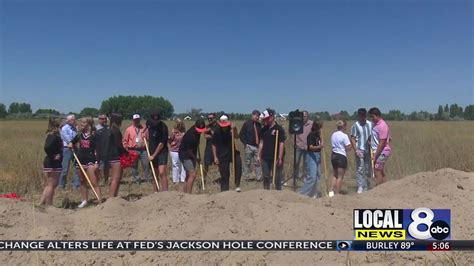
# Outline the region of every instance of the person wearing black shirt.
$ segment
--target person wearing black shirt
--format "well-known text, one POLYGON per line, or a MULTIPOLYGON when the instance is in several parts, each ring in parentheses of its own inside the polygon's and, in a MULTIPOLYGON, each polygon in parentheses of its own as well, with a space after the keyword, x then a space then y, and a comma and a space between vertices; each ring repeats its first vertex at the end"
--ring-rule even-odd
POLYGON ((206 131, 204 120, 200 119, 195 122, 195 124, 184 134, 179 150, 179 157, 181 161, 186 172, 186 177, 184 189, 184 192, 190 194, 192 191, 193 184, 196 177, 196 163, 200 163, 198 160, 197 155, 198 147, 200 143, 200 135, 206 131))
MULTIPOLYGON (((236 128, 228 121, 228 117, 226 115, 222 115, 218 123, 219 127, 214 131, 214 135, 212 141, 212 146, 214 158, 214 163, 218 165, 221 178, 220 183, 221 187, 221 191, 229 191, 230 164, 232 161, 232 133, 235 139, 237 136, 236 128)), ((239 192, 241 191, 240 186, 240 180, 242 171, 242 167, 241 163, 240 154, 235 148, 235 142, 234 145, 234 151, 235 165, 233 165, 235 173, 235 181, 236 191, 239 192)))
POLYGON ((206 144, 204 154, 204 163, 203 161, 204 167, 204 178, 206 177, 209 170, 209 166, 213 165, 214 160, 213 159, 212 144, 212 140, 214 132, 217 128, 217 124, 216 115, 215 113, 212 113, 207 116, 208 122, 207 129, 204 134, 204 138, 206 139, 206 144))
POLYGON ((321 139, 320 131, 322 127, 322 123, 314 122, 311 128, 311 131, 307 137, 307 142, 306 167, 307 178, 305 178, 303 186, 300 191, 300 194, 305 195, 309 197, 313 197, 317 198, 318 194, 317 190, 320 177, 321 150, 324 146, 321 139))
POLYGON ((62 153, 63 143, 59 133, 60 127, 60 121, 57 119, 50 118, 48 125, 47 135, 44 146, 44 150, 46 154, 43 163, 44 171, 48 178, 43 192, 39 204, 41 205, 45 204, 48 205, 52 205, 53 198, 55 189, 59 181, 59 179, 62 169, 62 153))
POLYGON ((256 180, 260 182, 262 178, 261 167, 259 163, 257 163, 257 156, 259 143, 261 138, 260 134, 262 126, 259 121, 260 112, 257 110, 252 111, 252 119, 245 122, 240 130, 239 137, 244 146, 245 159, 243 173, 245 180, 250 180, 251 167, 252 161, 254 161, 255 167, 256 180))
MULTIPOLYGON (((74 148, 76 150, 76 154, 80 162, 76 162, 76 168, 79 168, 78 164, 81 163, 82 167, 87 174, 93 186, 99 197, 99 203, 101 203, 101 196, 100 187, 97 180, 96 171, 98 167, 98 163, 96 157, 96 145, 95 134, 93 130, 93 121, 92 117, 84 117, 80 119, 79 129, 80 128, 79 132, 69 145, 70 148, 74 148), (78 144, 78 147, 75 145, 78 144)), ((88 196, 87 187, 89 186, 83 173, 79 170, 81 176, 80 183, 80 189, 82 197, 82 201, 77 208, 84 208, 88 203, 88 196)))
MULTIPOLYGON (((103 177, 103 184, 107 184, 110 172, 110 165, 103 160, 102 156, 103 155, 99 153, 105 149, 107 149, 100 146, 103 144, 107 144, 107 140, 109 131, 109 126, 107 125, 108 119, 107 115, 102 113, 98 117, 98 123, 96 127, 97 149, 97 159, 99 163, 99 169, 103 177)), ((97 177, 100 179, 100 176, 97 177)))
POLYGON ((122 139, 122 135, 120 129, 122 122, 123 117, 119 114, 111 114, 111 119, 110 117, 111 124, 108 130, 108 137, 106 153, 106 158, 103 160, 107 161, 111 171, 111 180, 109 190, 109 197, 117 197, 122 176, 123 172, 120 162, 120 156, 124 154, 128 154, 127 150, 123 146, 122 139))
POLYGON ((277 190, 281 190, 281 185, 284 156, 284 144, 286 137, 284 129, 275 122, 275 111, 271 109, 266 109, 263 113, 263 117, 265 125, 262 129, 261 134, 262 138, 259 145, 258 160, 262 164, 263 182, 264 189, 270 189, 270 184, 272 177, 274 162, 274 157, 276 153, 276 162, 275 185, 277 190), (278 130, 278 136, 277 145, 275 145, 276 139, 276 133, 278 130))
MULTIPOLYGON (((160 120, 162 118, 158 112, 151 113, 151 119, 147 122, 148 134, 149 138, 150 150, 150 155, 149 160, 153 162, 153 167, 155 167, 158 173, 159 179, 161 182, 161 186, 163 191, 168 191, 168 180, 166 170, 168 159, 168 129, 167 125, 160 120)), ((153 190, 158 193, 158 189, 155 182, 153 182, 153 190)))

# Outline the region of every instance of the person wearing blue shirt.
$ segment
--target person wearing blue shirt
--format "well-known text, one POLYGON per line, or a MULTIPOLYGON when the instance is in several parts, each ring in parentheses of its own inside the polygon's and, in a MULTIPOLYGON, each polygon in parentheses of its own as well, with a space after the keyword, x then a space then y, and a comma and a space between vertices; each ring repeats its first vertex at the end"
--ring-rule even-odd
MULTIPOLYGON (((75 115, 68 115, 66 119, 66 123, 61 129, 60 135, 63 142, 63 151, 62 170, 59 181, 59 188, 65 189, 70 162, 73 160, 73 155, 71 149, 68 148, 69 143, 73 140, 77 133, 75 125, 75 115)), ((73 165, 73 188, 77 190, 80 186, 80 181, 78 175, 77 169, 73 165)))

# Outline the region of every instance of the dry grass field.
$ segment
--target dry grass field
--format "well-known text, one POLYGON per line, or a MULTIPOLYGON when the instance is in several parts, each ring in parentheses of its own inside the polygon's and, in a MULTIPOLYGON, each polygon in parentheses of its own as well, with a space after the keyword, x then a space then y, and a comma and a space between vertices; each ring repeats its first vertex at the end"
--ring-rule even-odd
MULTIPOLYGON (((393 152, 387 167, 387 173, 389 180, 397 179, 412 174, 424 171, 430 171, 442 168, 451 168, 466 171, 474 171, 474 123, 470 122, 398 122, 390 121, 392 140, 391 144, 393 152)), ((44 133, 47 126, 47 121, 0 121, 0 193, 15 192, 24 198, 37 201, 46 178, 42 170, 42 163, 44 156, 43 146, 45 137, 44 133)), ((126 169, 119 195, 124 198, 135 199, 151 193, 151 185, 147 183, 129 185, 130 171, 126 169)), ((355 193, 356 185, 353 178, 355 165, 354 154, 349 153, 349 167, 345 178, 343 190, 350 194, 355 193)), ((214 193, 219 191, 219 186, 211 181, 219 176, 216 167, 212 167, 206 181, 206 191, 199 191, 199 181, 195 183, 195 193, 214 193)), ((292 176, 293 152, 293 138, 289 136, 286 143, 285 174, 286 178, 292 176)), ((79 201, 79 192, 73 191, 70 187, 64 191, 58 191, 54 205, 60 207, 62 200, 66 197, 74 201, 79 201)), ((329 121, 324 124, 324 139, 328 141, 335 127, 335 121, 329 121)), ((262 183, 242 181, 242 190, 248 190, 262 187, 262 183)), ((170 186, 170 190, 182 190, 181 185, 170 186)), ((330 155, 330 148, 326 148, 325 151, 327 160, 330 155)), ((204 151, 205 141, 201 138, 201 151, 204 151)), ((124 121, 123 129, 129 125, 131 121, 124 121)), ((167 126, 171 129, 174 122, 170 121, 167 126)), ((242 151, 242 144, 238 141, 238 149, 242 151)), ((327 170, 330 171, 330 162, 327 162, 327 170)), ((243 122, 236 122, 239 129, 243 122)), ((193 122, 187 122, 188 128, 193 122)), ((171 171, 169 170, 169 178, 171 178, 171 171)), ((105 196, 106 188, 102 192, 105 196)), ((285 123, 285 129, 289 124, 285 123)), ((284 189, 292 189, 290 186, 284 189)))

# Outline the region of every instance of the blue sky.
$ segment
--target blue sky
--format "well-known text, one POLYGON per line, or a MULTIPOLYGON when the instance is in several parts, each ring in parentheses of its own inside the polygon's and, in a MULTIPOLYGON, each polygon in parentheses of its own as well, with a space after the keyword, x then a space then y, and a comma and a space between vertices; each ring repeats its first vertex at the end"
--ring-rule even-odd
POLYGON ((378 106, 383 111, 398 109, 407 112, 421 109, 435 112, 438 105, 446 103, 473 104, 473 1, 446 0, 442 1, 377 0, 365 1, 126 1, 22 1, 2 0, 0 8, 1 35, 0 74, 0 102, 8 105, 11 101, 25 101, 31 103, 33 108, 54 108, 64 112, 79 111, 84 107, 99 107, 102 100, 114 95, 146 95, 163 96, 172 102, 176 112, 183 112, 193 107, 201 108, 205 111, 248 112, 270 106, 283 113, 297 108, 310 110, 336 112, 344 109, 352 113, 356 108, 378 106))

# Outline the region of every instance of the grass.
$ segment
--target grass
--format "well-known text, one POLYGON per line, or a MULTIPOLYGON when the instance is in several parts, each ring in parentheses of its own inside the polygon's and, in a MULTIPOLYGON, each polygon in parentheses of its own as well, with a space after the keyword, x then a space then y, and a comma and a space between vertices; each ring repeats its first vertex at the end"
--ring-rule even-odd
MULTIPOLYGON (((423 171, 430 171, 447 167, 465 171, 474 171, 474 122, 401 122, 389 121, 392 139, 392 155, 387 164, 387 174, 389 179, 397 179, 401 177, 423 171)), ((0 121, 0 186, 0 193, 16 192, 26 199, 37 201, 42 190, 46 178, 42 170, 42 164, 45 154, 43 150, 47 121, 0 121)), ((120 196, 130 200, 134 200, 151 193, 151 184, 147 183, 129 185, 130 172, 128 168, 124 173, 123 183, 120 189, 120 196)), ((73 191, 69 188, 64 191, 58 191, 54 205, 59 207, 64 205, 65 199, 68 206, 74 206, 79 200, 79 192, 73 191)), ((343 190, 352 194, 357 189, 353 177, 355 169, 354 153, 349 152, 349 164, 344 183, 343 190)), ((211 182, 220 176, 216 167, 211 167, 210 171, 206 180, 206 192, 199 191, 200 179, 195 182, 195 193, 214 193, 220 190, 219 185, 211 182)), ((287 134, 284 175, 291 178, 293 169, 293 138, 287 134)), ((324 139, 326 141, 325 156, 329 161, 330 156, 329 139, 335 127, 335 121, 327 121, 324 126, 324 139)), ((263 184, 256 182, 247 182, 243 181, 241 186, 243 190, 262 188, 263 184)), ((181 184, 169 186, 171 190, 182 190, 181 184)), ((243 151, 243 145, 238 140, 237 144, 238 150, 243 151)), ((201 137, 201 151, 204 151, 205 140, 201 137)), ((236 124, 239 130, 244 121, 237 121, 236 124)), ((168 165, 168 174, 171 181, 170 159, 168 165)), ((124 130, 131 122, 125 121, 123 126, 124 130)), ((174 122, 167 122, 170 130, 174 122)), ((330 162, 328 161, 326 170, 330 171, 330 162)), ((288 134, 288 123, 283 123, 288 134)), ((107 191, 104 187, 102 194, 106 195, 107 191)), ((193 122, 187 122, 187 127, 191 126, 193 122)))

